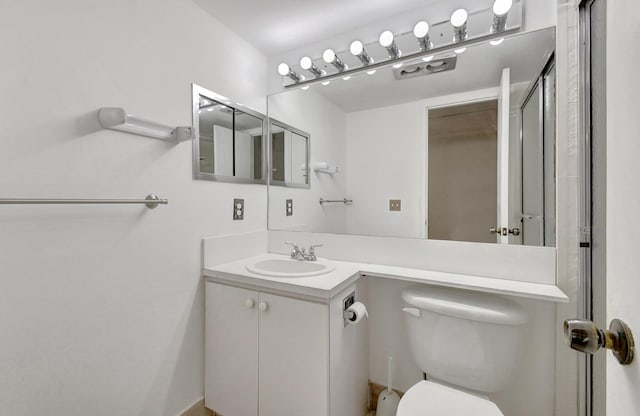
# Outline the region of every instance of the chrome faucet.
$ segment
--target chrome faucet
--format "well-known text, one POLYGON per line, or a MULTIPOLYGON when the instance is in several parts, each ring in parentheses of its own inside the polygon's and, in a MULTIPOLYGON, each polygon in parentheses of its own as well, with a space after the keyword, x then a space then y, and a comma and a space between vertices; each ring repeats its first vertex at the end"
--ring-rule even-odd
POLYGON ((317 259, 315 252, 315 248, 322 246, 322 244, 310 245, 308 253, 306 252, 305 248, 300 248, 295 242, 285 241, 285 244, 291 245, 292 247, 290 254, 291 259, 295 259, 301 261, 316 261, 317 259))

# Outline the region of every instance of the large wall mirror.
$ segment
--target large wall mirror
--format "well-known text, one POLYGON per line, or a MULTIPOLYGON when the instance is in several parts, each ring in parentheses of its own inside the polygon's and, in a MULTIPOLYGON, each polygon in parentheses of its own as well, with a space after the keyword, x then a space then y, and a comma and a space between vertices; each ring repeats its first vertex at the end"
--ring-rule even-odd
MULTIPOLYGON (((296 126, 314 136, 309 166, 340 166, 339 171, 309 170, 311 188, 305 190, 269 189, 269 228, 276 230, 324 232, 476 242, 546 246, 555 246, 555 27, 519 34, 406 63, 400 68, 390 67, 352 77, 348 80, 334 79, 328 85, 314 84, 308 90, 290 89, 268 97, 269 116, 296 126), (294 200, 294 215, 284 215, 287 200, 294 200)), ((385 58, 384 52, 371 49, 369 53, 377 61, 385 58)), ((357 66, 357 58, 351 63, 345 53, 345 64, 357 66)))
POLYGON ((258 112, 236 103, 220 95, 194 84, 192 87, 193 121, 195 136, 193 152, 194 178, 237 183, 266 183, 267 154, 265 144, 266 117, 258 112))

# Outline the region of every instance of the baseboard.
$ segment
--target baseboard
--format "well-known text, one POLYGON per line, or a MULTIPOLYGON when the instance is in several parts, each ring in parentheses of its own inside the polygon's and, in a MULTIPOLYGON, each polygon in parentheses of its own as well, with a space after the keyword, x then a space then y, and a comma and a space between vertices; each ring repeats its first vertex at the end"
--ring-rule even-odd
POLYGON ((178 416, 215 416, 212 410, 206 408, 204 404, 204 398, 200 398, 193 404, 179 414, 178 416))

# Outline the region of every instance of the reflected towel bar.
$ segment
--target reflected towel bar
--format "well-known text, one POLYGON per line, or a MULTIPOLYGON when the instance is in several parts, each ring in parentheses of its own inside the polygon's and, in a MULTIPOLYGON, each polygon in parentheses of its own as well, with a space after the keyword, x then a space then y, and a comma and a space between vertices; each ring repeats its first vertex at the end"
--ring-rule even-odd
POLYGON ((25 204, 145 204, 149 209, 153 209, 160 205, 168 205, 168 199, 162 199, 153 194, 148 194, 145 199, 30 199, 8 198, 0 198, 0 205, 25 204))
POLYGON ((319 201, 320 205, 322 205, 325 203, 337 203, 350 204, 354 201, 346 198, 339 200, 330 200, 322 198, 320 198, 319 201))

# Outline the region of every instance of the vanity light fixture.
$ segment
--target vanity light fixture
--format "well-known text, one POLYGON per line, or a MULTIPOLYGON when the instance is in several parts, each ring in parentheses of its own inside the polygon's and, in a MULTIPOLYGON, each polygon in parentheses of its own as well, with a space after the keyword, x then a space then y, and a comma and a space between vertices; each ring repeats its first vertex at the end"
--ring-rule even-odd
POLYGON ((384 47, 388 51, 389 58, 393 59, 397 59, 401 56, 401 52, 398 48, 394 40, 394 34, 388 30, 381 33, 379 40, 380 45, 384 47))
POLYGON ((351 54, 358 58, 363 65, 367 66, 373 63, 373 59, 369 56, 365 50, 362 41, 356 40, 351 43, 350 48, 351 54))
POLYGON ((307 56, 305 56, 300 59, 300 64, 301 68, 311 73, 316 77, 314 78, 318 78, 326 74, 324 70, 318 69, 313 63, 312 59, 307 56))
POLYGON ((461 8, 454 11, 451 16, 450 21, 452 25, 454 30, 454 34, 453 41, 457 43, 466 40, 467 36, 467 28, 468 12, 464 9, 461 8))
POLYGON ((278 68, 278 72, 282 77, 287 76, 293 80, 293 81, 298 82, 303 81, 305 78, 302 76, 293 71, 289 66, 289 65, 283 62, 279 64, 278 68))
POLYGON ((413 34, 417 39, 421 49, 423 51, 429 50, 433 47, 433 43, 429 39, 429 24, 425 21, 419 21, 414 27, 413 34))
POLYGON ((339 71, 337 72, 343 72, 348 69, 348 66, 341 61, 336 54, 332 49, 326 49, 323 53, 323 59, 326 63, 331 64, 339 71))
POLYGON ((490 30, 491 33, 497 33, 501 32, 505 30, 507 17, 508 13, 512 6, 512 0, 496 0, 493 5, 492 9, 493 13, 493 21, 490 30))

